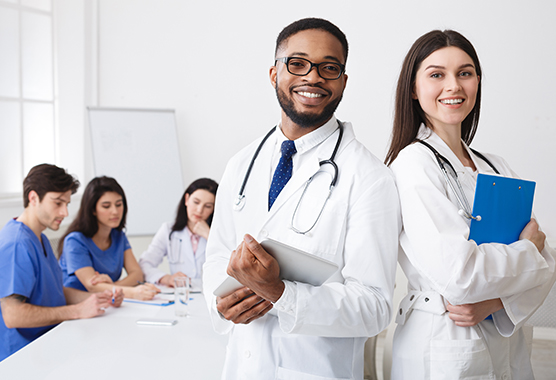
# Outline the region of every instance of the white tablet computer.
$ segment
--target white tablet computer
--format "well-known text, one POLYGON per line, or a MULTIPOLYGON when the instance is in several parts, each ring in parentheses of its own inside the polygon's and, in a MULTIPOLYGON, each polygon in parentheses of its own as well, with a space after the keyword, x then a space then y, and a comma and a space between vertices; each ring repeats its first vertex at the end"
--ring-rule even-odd
MULTIPOLYGON (((276 259, 280 267, 280 278, 292 281, 307 283, 316 286, 320 286, 334 274, 338 269, 338 265, 332 262, 310 254, 272 239, 267 239, 260 242, 261 246, 276 259)), ((214 291, 214 295, 223 297, 244 286, 233 278, 234 277, 229 277, 214 291)))

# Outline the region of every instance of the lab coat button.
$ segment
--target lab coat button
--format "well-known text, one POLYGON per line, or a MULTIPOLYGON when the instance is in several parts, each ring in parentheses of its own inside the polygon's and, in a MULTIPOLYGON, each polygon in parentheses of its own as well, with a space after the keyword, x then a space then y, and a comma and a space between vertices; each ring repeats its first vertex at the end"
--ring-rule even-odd
POLYGON ((250 358, 251 354, 250 351, 246 350, 245 350, 244 354, 245 358, 250 358))
POLYGON ((263 239, 264 238, 268 237, 268 231, 263 229, 263 230, 260 231, 260 235, 263 239))
POLYGON ((427 297, 423 300, 426 302, 430 301, 429 300, 429 298, 427 297))

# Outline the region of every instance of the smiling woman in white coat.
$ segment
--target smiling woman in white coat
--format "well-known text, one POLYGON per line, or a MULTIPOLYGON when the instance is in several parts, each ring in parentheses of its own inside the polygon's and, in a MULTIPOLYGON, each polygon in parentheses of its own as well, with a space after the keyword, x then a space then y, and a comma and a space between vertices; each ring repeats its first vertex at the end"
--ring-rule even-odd
POLYGON ((205 250, 212 220, 218 184, 211 179, 201 178, 190 184, 180 199, 177 210, 175 221, 164 223, 157 232, 148 248, 141 256, 139 263, 148 282, 174 287, 174 277, 184 276, 189 277, 194 285, 201 286, 202 268, 205 261, 205 250), (167 273, 158 268, 164 257, 167 257, 171 274, 167 273))
POLYGON ((400 240, 399 262, 408 279, 408 292, 397 312, 397 327, 394 339, 392 379, 533 379, 529 348, 522 326, 541 304, 555 281, 555 252, 545 243, 545 237, 533 218, 523 230, 518 241, 508 245, 491 243, 477 245, 473 240, 468 240, 470 220, 460 204, 463 197, 472 205, 478 172, 492 174, 499 171, 502 176, 517 177, 502 158, 489 154, 483 155, 468 148, 478 127, 482 73, 477 55, 471 43, 459 33, 449 30, 428 32, 416 41, 406 56, 398 82, 392 142, 386 160, 395 176, 399 192, 403 224, 400 240), (445 177, 435 156, 435 151, 453 166, 461 189, 453 178, 445 177), (454 191, 447 181, 455 181, 454 191))

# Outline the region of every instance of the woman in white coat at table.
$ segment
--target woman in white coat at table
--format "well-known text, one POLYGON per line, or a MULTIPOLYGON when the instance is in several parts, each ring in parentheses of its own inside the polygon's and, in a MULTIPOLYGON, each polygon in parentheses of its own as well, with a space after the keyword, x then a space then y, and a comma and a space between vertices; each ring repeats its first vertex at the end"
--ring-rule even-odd
POLYGON ((193 286, 201 287, 202 267, 205 261, 205 250, 214 211, 215 197, 218 185, 214 180, 206 178, 200 178, 190 184, 180 199, 177 210, 175 221, 162 224, 148 248, 141 256, 139 264, 148 282, 173 287, 175 277, 189 277, 193 286), (170 275, 158 268, 164 257, 167 257, 170 269, 170 275))
POLYGON ((523 230, 518 241, 508 245, 491 243, 477 245, 473 240, 468 240, 471 220, 464 216, 469 210, 463 210, 455 193, 447 183, 433 150, 446 158, 455 169, 464 195, 472 206, 477 173, 493 174, 496 168, 502 176, 517 177, 502 158, 494 155, 477 153, 468 148, 478 128, 482 73, 477 54, 471 43, 457 31, 437 31, 426 33, 416 41, 406 56, 398 82, 392 139, 386 162, 394 173, 400 196, 403 224, 400 241, 399 263, 408 279, 408 294, 403 300, 397 313, 393 350, 392 379, 533 379, 529 346, 522 326, 542 303, 555 281, 555 252, 546 243, 536 221, 532 219, 523 230))

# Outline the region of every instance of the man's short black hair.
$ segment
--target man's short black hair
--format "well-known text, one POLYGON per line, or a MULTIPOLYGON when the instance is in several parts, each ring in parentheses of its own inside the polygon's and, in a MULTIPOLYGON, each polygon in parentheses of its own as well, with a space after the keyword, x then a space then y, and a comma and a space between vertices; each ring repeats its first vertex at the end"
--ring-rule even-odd
POLYGON ((345 35, 337 26, 326 20, 318 18, 306 18, 294 22, 283 29, 278 36, 276 42, 275 55, 288 38, 297 33, 306 30, 317 29, 325 31, 331 34, 339 40, 343 48, 345 62, 347 61, 348 51, 348 43, 345 35))

